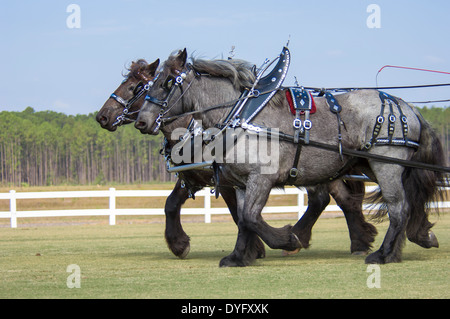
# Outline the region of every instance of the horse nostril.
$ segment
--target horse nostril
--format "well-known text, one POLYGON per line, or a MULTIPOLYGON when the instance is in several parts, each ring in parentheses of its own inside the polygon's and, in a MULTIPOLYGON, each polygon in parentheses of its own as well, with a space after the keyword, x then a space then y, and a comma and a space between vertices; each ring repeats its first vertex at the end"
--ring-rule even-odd
POLYGON ((140 129, 140 130, 145 129, 145 128, 147 125, 145 121, 136 121, 135 124, 135 128, 140 129))
POLYGON ((97 115, 97 119, 96 117, 97 122, 104 126, 108 123, 108 118, 105 116, 101 116, 97 115))

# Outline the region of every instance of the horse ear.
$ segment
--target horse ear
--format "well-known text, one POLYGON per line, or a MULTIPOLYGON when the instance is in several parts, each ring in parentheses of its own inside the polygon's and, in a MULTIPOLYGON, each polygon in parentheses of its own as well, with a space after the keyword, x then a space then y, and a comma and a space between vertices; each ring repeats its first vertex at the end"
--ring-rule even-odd
POLYGON ((158 59, 153 62, 154 63, 149 64, 146 68, 146 70, 150 76, 154 76, 158 67, 160 62, 159 57, 158 59))
POLYGON ((179 64, 180 69, 183 68, 186 62, 187 58, 187 51, 185 47, 184 50, 181 50, 179 51, 177 56, 176 59, 179 64))

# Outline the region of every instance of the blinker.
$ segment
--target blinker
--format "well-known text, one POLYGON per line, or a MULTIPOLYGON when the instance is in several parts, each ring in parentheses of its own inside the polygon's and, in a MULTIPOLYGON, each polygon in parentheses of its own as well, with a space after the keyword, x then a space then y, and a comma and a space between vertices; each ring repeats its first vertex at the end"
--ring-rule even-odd
POLYGON ((144 86, 142 82, 139 82, 137 86, 135 87, 133 91, 133 95, 135 96, 142 90, 143 86, 144 86))
POLYGON ((174 77, 169 75, 166 79, 163 85, 163 88, 167 90, 171 90, 172 87, 175 81, 175 78, 174 77))

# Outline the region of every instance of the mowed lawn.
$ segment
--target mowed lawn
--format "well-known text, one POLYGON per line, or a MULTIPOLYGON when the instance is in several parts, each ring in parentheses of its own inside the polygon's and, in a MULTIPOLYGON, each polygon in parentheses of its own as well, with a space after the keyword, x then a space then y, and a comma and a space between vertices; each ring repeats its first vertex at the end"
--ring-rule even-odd
MULTIPOLYGON (((92 224, 53 226, 20 226, 16 229, 0 228, 0 298, 174 298, 179 299, 216 298, 281 298, 285 299, 300 298, 450 298, 450 214, 444 213, 439 216, 432 215, 431 220, 437 223, 433 229, 440 242, 440 248, 427 250, 409 242, 405 246, 402 263, 381 265, 379 273, 380 288, 369 288, 367 282, 372 274, 364 263, 364 256, 352 256, 349 251, 349 239, 345 218, 320 218, 314 229, 311 247, 293 256, 283 257, 280 251, 267 248, 267 258, 256 261, 254 265, 246 268, 218 268, 219 260, 233 250, 237 233, 236 225, 228 221, 219 221, 208 224, 185 221, 184 227, 191 239, 191 251, 186 260, 177 259, 168 249, 163 236, 164 223, 123 223, 118 225, 92 224), (76 265, 79 269, 80 288, 69 288, 75 273, 66 271, 69 265, 76 265)), ((374 247, 379 247, 386 231, 387 223, 376 224, 379 233, 374 247)), ((271 220, 269 224, 278 227, 296 220, 271 220)))

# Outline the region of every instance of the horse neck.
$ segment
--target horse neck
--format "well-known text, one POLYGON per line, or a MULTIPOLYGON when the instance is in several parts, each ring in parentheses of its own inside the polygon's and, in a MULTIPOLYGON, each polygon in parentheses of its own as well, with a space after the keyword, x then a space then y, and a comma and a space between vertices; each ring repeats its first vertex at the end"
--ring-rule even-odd
POLYGON ((210 77, 202 77, 198 85, 194 87, 192 86, 191 91, 186 97, 184 105, 184 112, 197 111, 201 111, 206 109, 209 107, 221 104, 233 104, 229 107, 224 107, 197 113, 193 116, 197 120, 201 120, 204 128, 212 127, 223 120, 227 115, 231 108, 234 104, 233 101, 239 98, 241 92, 235 88, 229 79, 209 76, 210 77))

